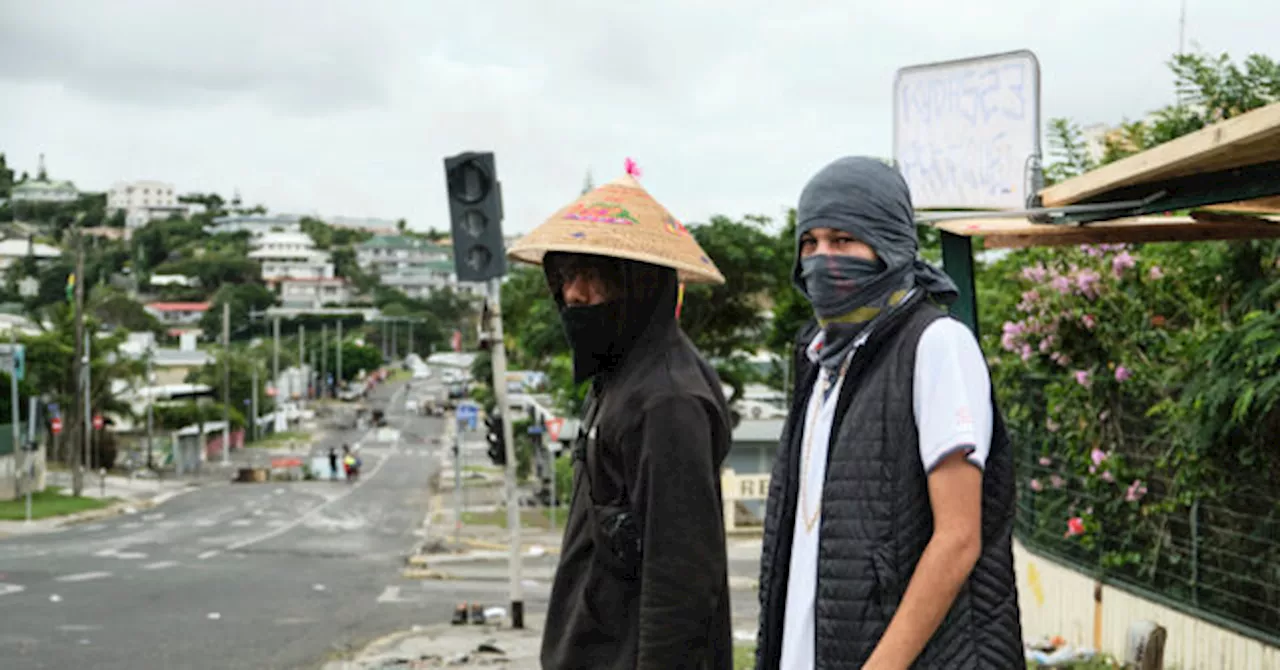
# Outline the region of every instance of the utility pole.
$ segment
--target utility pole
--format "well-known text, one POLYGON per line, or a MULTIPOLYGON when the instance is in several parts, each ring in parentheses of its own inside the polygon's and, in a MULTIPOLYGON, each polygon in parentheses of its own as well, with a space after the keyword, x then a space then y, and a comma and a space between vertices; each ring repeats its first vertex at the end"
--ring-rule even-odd
POLYGON ((398 359, 398 335, 397 330, 398 320, 393 320, 390 325, 391 333, 391 360, 394 361, 398 359))
POLYGON ((336 325, 337 329, 336 342, 337 349, 336 356, 335 385, 335 389, 340 389, 343 381, 343 340, 342 321, 340 318, 336 325))
MULTIPOLYGON (((84 253, 83 236, 77 232, 77 258, 74 279, 74 306, 75 310, 74 325, 75 335, 74 368, 73 375, 79 384, 87 384, 85 367, 86 353, 83 344, 85 340, 83 307, 84 297, 84 253)), ((85 470, 89 465, 83 461, 83 454, 75 445, 75 437, 80 434, 75 430, 68 430, 67 438, 71 445, 69 454, 81 453, 81 457, 72 458, 74 465, 72 481, 72 490, 74 497, 82 495, 85 477, 85 470)), ((87 432, 91 416, 87 414, 78 418, 76 428, 87 432)), ((87 387, 84 391, 87 398, 87 387)), ((83 438, 87 444, 87 437, 83 438)))
POLYGON ((388 336, 387 321, 382 319, 381 324, 382 345, 381 349, 382 353, 382 358, 384 362, 388 360, 388 336))
POLYGON ((272 376, 272 385, 278 387, 279 383, 279 356, 280 334, 280 324, 279 317, 273 318, 273 333, 272 376))
POLYGON ((415 350, 414 345, 413 330, 414 320, 408 320, 408 342, 406 348, 406 355, 413 354, 415 350))
POLYGON ((322 324, 321 336, 320 363, 320 381, 317 396, 324 399, 327 395, 327 379, 328 365, 327 361, 328 347, 328 331, 327 324, 322 324))
POLYGON ((303 382, 304 388, 300 394, 300 400, 305 399, 306 394, 305 383, 307 376, 306 370, 307 366, 307 361, 305 353, 305 325, 299 323, 298 330, 298 348, 299 370, 299 379, 303 382))
POLYGON ((275 432, 283 432, 286 427, 280 409, 282 399, 281 394, 279 359, 280 333, 280 321, 277 315, 273 320, 273 341, 272 374, 271 384, 274 391, 274 405, 272 429, 275 432))
POLYGON ((28 442, 31 450, 27 452, 23 467, 24 469, 23 476, 26 482, 26 523, 30 524, 32 513, 32 496, 34 484, 34 453, 36 446, 36 421, 38 409, 36 394, 30 394, 28 398, 28 442))
POLYGON ((84 429, 83 436, 84 466, 86 470, 91 466, 91 441, 93 430, 91 404, 91 358, 92 334, 87 331, 84 335, 84 355, 82 364, 84 387, 83 397, 84 407, 84 429))
POLYGON ((250 422, 250 440, 256 440, 257 438, 259 407, 259 382, 258 363, 254 359, 252 369, 251 413, 252 415, 250 422))
MULTIPOLYGON (((20 408, 18 382, 18 356, 15 324, 10 326, 10 365, 9 374, 11 381, 11 407, 13 451, 15 464, 24 462, 29 459, 21 444, 20 415, 20 408), (19 455, 23 456, 20 462, 19 455)), ((34 416, 29 416, 27 421, 34 422, 34 416)), ((14 479, 15 483, 22 480, 18 478, 14 479)))
POLYGON ((230 416, 229 412, 230 404, 230 370, 229 365, 230 353, 230 306, 228 301, 224 301, 222 312, 223 378, 223 420, 224 424, 221 460, 224 466, 230 463, 229 455, 231 447, 230 432, 230 416))
POLYGON ((146 376, 148 388, 147 415, 147 445, 146 458, 147 468, 154 470, 153 451, 154 410, 154 379, 153 368, 154 348, 148 351, 146 376))
POLYGON ((510 533, 510 579, 512 624, 515 629, 523 628, 522 561, 521 556, 520 507, 516 483, 516 459, 512 425, 515 417, 510 413, 506 380, 507 366, 500 301, 501 280, 495 278, 488 281, 488 295, 490 316, 489 337, 492 358, 493 388, 496 398, 497 410, 501 415, 505 457, 504 480, 508 522, 510 533))

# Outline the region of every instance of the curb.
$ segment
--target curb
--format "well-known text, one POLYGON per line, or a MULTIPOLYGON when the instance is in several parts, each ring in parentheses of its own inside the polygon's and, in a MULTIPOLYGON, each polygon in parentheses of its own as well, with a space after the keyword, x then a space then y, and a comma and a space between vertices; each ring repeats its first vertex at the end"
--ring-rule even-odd
POLYGON ((410 567, 402 570, 402 577, 407 579, 428 580, 450 580, 455 579, 450 575, 424 567, 410 567))
MULTIPOLYGON (((504 543, 491 542, 475 539, 467 539, 465 538, 460 540, 461 543, 479 549, 485 549, 497 551, 508 551, 511 545, 504 543)), ((530 550, 535 546, 540 547, 546 554, 559 556, 560 552, 560 548, 547 547, 539 544, 521 544, 522 554, 530 550)))

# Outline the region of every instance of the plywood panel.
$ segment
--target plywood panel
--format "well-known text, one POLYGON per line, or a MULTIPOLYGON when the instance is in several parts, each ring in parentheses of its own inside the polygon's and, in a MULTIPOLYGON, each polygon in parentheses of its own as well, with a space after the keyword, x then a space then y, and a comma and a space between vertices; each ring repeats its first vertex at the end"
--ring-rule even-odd
POLYGON ((1240 239, 1280 238, 1280 220, 1224 214, 1215 216, 1207 212, 1198 212, 1193 217, 1148 216, 1091 223, 1083 226, 1076 224, 1042 224, 1023 219, 958 219, 934 223, 936 227, 961 236, 983 237, 983 248, 1018 248, 1088 244, 1205 241, 1240 239))
POLYGON ((1080 202, 1088 198, 1120 187, 1280 160, 1280 103, 1275 103, 1213 125, 1042 190, 1040 194, 1044 207, 1058 207, 1080 202))

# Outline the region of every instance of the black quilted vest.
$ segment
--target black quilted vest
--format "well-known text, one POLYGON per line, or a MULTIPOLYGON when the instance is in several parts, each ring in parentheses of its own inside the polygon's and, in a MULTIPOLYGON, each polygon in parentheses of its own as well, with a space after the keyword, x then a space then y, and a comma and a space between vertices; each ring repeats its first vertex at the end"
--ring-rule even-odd
MULTIPOLYGON (((917 343, 926 326, 946 313, 922 301, 903 310, 892 322, 884 324, 855 355, 838 400, 823 496, 816 606, 816 669, 857 669, 868 659, 896 611, 919 558, 932 535, 933 521, 913 410, 913 378, 917 343)), ((1012 553, 1014 478, 1012 455, 1004 425, 997 408, 991 447, 983 477, 983 548, 979 560, 948 614, 912 667, 917 669, 1000 670, 1025 668, 1012 553)), ((756 670, 807 670, 778 668, 798 486, 797 472, 804 410, 818 372, 805 361, 773 470, 766 515, 759 595, 761 608, 756 670)), ((797 346, 804 347, 817 331, 811 327, 802 334, 797 346)))

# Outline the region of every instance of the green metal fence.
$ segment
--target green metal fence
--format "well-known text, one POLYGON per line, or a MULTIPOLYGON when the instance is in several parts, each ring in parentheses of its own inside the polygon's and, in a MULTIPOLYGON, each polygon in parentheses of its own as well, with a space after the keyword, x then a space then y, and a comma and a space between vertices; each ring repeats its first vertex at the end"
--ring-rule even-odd
POLYGON ((1261 473, 1242 471, 1213 499, 1178 493, 1171 484, 1177 455, 1159 451, 1120 454, 1130 470, 1145 473, 1131 482, 1109 480, 1101 467, 1084 477, 1054 456, 1068 451, 1055 443, 1052 434, 1038 432, 1030 435, 1013 435, 1019 475, 1016 523, 1019 538, 1033 551, 1042 552, 1117 586, 1272 645, 1280 646, 1280 482, 1261 473))

